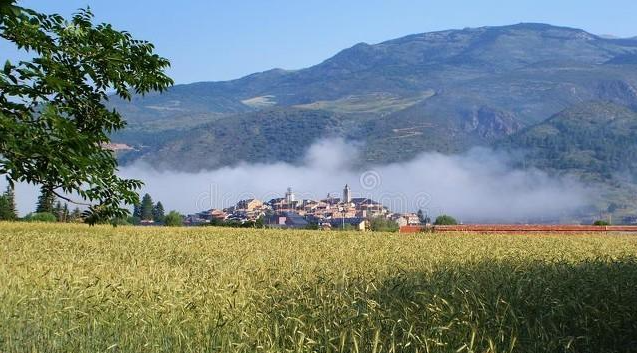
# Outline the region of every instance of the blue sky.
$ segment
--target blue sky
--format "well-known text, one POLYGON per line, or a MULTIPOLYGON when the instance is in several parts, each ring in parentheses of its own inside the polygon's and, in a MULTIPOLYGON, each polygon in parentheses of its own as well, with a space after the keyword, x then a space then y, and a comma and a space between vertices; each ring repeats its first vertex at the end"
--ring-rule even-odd
MULTIPOLYGON (((539 22, 582 28, 596 34, 611 34, 624 37, 637 36, 637 0, 598 1, 586 0, 510 0, 506 1, 486 0, 458 0, 436 1, 388 0, 321 1, 307 0, 222 0, 186 0, 181 2, 161 0, 68 0, 58 1, 24 0, 20 4, 44 12, 71 15, 77 8, 91 6, 99 22, 110 22, 118 28, 132 32, 135 37, 153 42, 159 54, 170 59, 172 63, 170 73, 177 83, 231 79, 276 67, 288 69, 297 69, 313 65, 358 42, 375 43, 405 35, 443 29, 512 24, 522 22, 539 22)), ((10 46, 0 41, 0 61, 12 56, 10 46)))

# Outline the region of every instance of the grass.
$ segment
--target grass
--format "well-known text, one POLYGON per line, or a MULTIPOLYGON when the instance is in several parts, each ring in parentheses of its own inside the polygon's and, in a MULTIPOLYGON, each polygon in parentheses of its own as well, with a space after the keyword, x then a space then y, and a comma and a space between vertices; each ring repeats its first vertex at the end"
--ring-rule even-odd
POLYGON ((424 352, 632 352, 637 346, 637 237, 622 235, 402 235, 398 234, 252 230, 219 228, 179 229, 0 223, 0 352, 424 352))

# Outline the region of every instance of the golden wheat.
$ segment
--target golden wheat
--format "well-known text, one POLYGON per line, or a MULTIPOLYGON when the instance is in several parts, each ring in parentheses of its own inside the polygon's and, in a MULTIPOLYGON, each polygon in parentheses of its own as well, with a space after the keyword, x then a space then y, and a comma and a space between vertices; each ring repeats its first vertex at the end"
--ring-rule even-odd
POLYGON ((0 352, 428 352, 601 352, 634 351, 637 343, 637 237, 626 235, 406 235, 377 233, 253 230, 221 228, 156 228, 0 223, 0 352))

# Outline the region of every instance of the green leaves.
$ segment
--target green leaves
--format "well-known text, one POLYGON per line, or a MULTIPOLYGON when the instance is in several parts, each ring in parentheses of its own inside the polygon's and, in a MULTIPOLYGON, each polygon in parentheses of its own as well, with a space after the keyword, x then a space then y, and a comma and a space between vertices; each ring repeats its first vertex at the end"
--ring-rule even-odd
POLYGON ((91 225, 105 219, 125 216, 128 211, 121 206, 139 201, 135 190, 141 187, 142 181, 119 178, 116 174, 117 163, 114 155, 103 147, 110 141, 109 134, 125 126, 125 122, 117 111, 109 111, 104 105, 110 91, 114 90, 118 96, 129 100, 132 92, 143 94, 150 91, 162 91, 174 83, 163 71, 169 66, 169 61, 153 53, 154 47, 148 42, 133 39, 129 33, 117 31, 107 24, 92 25, 93 14, 88 10, 81 10, 68 21, 58 15, 46 15, 13 6, 13 1, 0 0, 0 37, 12 42, 19 48, 34 53, 34 59, 20 62, 16 67, 7 60, 0 75, 0 172, 6 174, 9 180, 38 184, 52 191, 77 195, 93 204, 84 215, 91 225))

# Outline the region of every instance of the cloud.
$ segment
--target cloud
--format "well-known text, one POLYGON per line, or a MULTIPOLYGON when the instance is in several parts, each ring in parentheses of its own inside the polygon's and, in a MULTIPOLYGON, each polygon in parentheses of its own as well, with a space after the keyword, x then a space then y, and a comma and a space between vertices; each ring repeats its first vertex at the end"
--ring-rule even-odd
MULTIPOLYGON (((344 184, 349 184, 354 197, 369 197, 379 201, 398 213, 423 209, 433 216, 444 213, 452 215, 465 222, 536 222, 570 214, 590 203, 594 190, 569 177, 552 177, 538 170, 522 170, 511 168, 509 156, 479 147, 455 156, 436 153, 423 153, 410 161, 359 168, 359 145, 348 143, 341 139, 326 139, 313 144, 308 150, 302 164, 296 165, 286 163, 254 164, 241 163, 235 166, 197 173, 158 170, 147 164, 139 163, 121 168, 120 176, 142 179, 146 184, 141 193, 147 192, 164 204, 167 210, 175 209, 183 213, 193 213, 204 209, 229 207, 241 199, 256 198, 266 201, 283 195, 288 187, 292 187, 298 199, 316 199, 325 197, 329 193, 340 198, 344 184)), ((19 184, 16 191, 18 207, 23 215, 33 210, 37 198, 38 188, 19 184)))
POLYGON ((552 177, 538 170, 519 170, 511 168, 509 157, 484 148, 478 148, 459 155, 445 155, 437 153, 424 153, 409 161, 368 167, 364 169, 358 168, 359 146, 337 139, 326 139, 316 143, 309 148, 302 164, 294 165, 285 163, 255 164, 242 163, 235 166, 197 173, 158 171, 148 165, 137 164, 123 168, 121 175, 142 179, 147 184, 143 192, 148 192, 168 208, 190 213, 206 209, 232 206, 240 199, 253 198, 264 200, 282 196, 288 187, 292 187, 298 198, 318 199, 330 194, 340 196, 344 185, 349 184, 355 197, 370 197, 382 202, 393 210, 403 212, 424 209, 432 215, 446 213, 456 216, 465 222, 496 221, 520 222, 535 221, 567 215, 589 203, 591 190, 573 179, 552 177))

